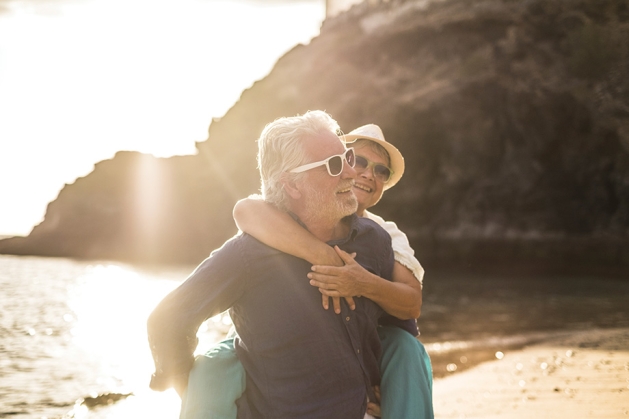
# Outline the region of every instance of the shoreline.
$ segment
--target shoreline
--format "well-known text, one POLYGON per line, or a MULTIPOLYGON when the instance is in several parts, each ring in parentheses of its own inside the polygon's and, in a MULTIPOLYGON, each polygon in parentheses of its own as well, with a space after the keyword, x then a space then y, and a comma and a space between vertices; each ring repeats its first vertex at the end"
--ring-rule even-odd
POLYGON ((471 369, 483 363, 496 360, 496 353, 513 352, 534 344, 545 341, 552 337, 561 336, 574 333, 574 331, 560 330, 543 331, 523 333, 507 336, 492 336, 485 339, 462 341, 449 341, 424 343, 426 349, 430 356, 433 369, 433 375, 435 379, 446 377, 471 369))
POLYGON ((435 377, 433 402, 436 418, 505 418, 509 419, 573 417, 584 418, 616 418, 629 417, 629 328, 595 329, 563 332, 524 346, 520 349, 504 349, 502 360, 493 355, 493 361, 483 362, 463 371, 441 378, 435 377))

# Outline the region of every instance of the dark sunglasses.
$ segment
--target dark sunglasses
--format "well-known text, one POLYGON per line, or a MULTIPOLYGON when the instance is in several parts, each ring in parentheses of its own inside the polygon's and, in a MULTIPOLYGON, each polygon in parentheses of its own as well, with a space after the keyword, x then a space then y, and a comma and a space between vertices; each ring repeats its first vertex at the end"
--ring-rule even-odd
POLYGON ((365 170, 373 167, 373 174, 375 178, 385 183, 389 182, 393 172, 390 168, 385 165, 378 163, 373 162, 357 154, 355 158, 356 161, 355 168, 361 170, 365 170))
POLYGON ((354 150, 353 148, 348 148, 344 153, 332 156, 324 160, 303 165, 289 171, 292 173, 299 173, 321 166, 325 165, 330 176, 339 176, 343 170, 344 161, 346 161, 350 167, 354 167, 356 162, 354 150))

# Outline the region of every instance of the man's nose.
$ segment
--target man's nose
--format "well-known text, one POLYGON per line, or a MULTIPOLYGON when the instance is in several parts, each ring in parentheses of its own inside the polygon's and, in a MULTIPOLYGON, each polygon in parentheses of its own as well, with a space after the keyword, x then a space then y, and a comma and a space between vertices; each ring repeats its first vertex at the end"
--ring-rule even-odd
POLYGON ((346 178, 355 179, 357 175, 357 173, 354 167, 350 166, 350 164, 346 162, 344 162, 343 167, 343 171, 341 176, 345 179, 346 178))

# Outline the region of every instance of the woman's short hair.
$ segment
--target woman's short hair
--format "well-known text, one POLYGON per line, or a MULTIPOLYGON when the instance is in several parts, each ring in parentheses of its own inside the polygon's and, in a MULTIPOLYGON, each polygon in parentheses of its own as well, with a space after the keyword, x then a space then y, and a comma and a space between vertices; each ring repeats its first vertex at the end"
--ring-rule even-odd
POLYGON ((386 160, 387 166, 391 166, 390 156, 386 149, 379 144, 375 142, 368 139, 363 139, 361 138, 349 144, 354 147, 356 151, 364 146, 369 148, 382 158, 386 160))
POLYGON ((282 176, 289 176, 295 179, 302 177, 303 173, 293 174, 288 171, 305 163, 306 157, 303 141, 308 138, 312 138, 331 133, 337 135, 341 131, 338 124, 328 113, 321 111, 309 111, 299 116, 280 118, 266 125, 258 140, 258 166, 261 178, 261 192, 264 200, 273 204, 282 209, 287 209, 287 198, 282 183, 282 176))

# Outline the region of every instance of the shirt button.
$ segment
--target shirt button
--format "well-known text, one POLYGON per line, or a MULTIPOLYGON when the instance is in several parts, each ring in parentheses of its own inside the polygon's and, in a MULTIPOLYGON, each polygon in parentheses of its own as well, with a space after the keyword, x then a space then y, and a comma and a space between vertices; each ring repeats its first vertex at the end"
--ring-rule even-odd
POLYGON ((357 349, 357 353, 359 354, 360 353, 360 349, 357 349))
POLYGON ((350 317, 348 315, 346 318, 346 321, 350 321, 350 317))

